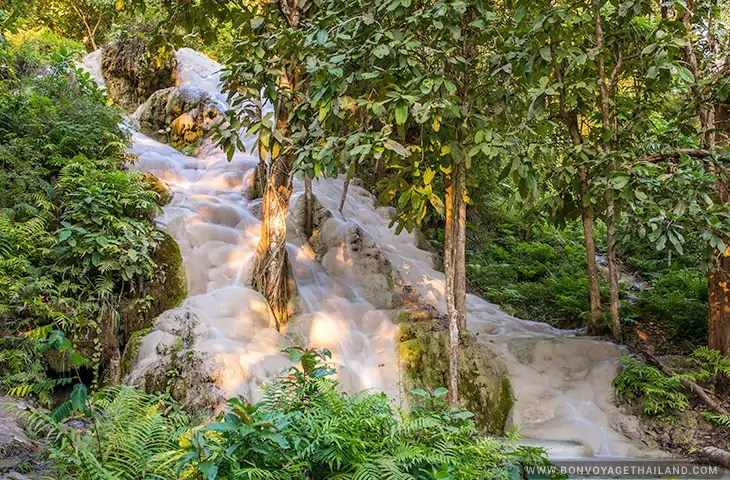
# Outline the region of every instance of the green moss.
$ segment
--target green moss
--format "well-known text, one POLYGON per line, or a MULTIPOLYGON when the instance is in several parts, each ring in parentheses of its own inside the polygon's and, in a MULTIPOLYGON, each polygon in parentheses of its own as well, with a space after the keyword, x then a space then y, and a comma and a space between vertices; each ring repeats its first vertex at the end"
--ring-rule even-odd
POLYGON ((152 328, 147 328, 134 332, 130 337, 124 351, 121 362, 121 376, 124 377, 130 373, 131 371, 138 353, 142 338, 152 331, 152 328))
POLYGON ((181 304, 187 294, 187 288, 185 271, 179 247, 173 238, 163 231, 163 239, 153 253, 152 258, 156 265, 153 279, 143 284, 135 296, 123 298, 119 305, 121 329, 124 338, 128 340, 134 332, 151 327, 158 315, 181 304))
MULTIPOLYGON (((466 337, 460 347, 458 368, 459 376, 459 395, 462 406, 475 414, 475 422, 480 432, 494 434, 503 434, 508 424, 514 401, 511 386, 507 377, 505 368, 501 363, 497 354, 489 346, 479 343, 472 337, 466 337)), ((406 315, 411 316, 411 311, 400 312, 396 320, 398 324, 398 351, 401 365, 405 372, 404 386, 407 393, 417 388, 437 388, 448 384, 448 331, 444 330, 438 319, 426 320, 417 315, 418 321, 404 321, 406 315)))

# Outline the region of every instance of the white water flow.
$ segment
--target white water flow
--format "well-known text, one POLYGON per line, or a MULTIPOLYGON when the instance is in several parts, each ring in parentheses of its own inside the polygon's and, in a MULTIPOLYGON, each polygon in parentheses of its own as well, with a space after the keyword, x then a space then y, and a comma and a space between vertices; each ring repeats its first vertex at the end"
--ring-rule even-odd
MULTIPOLYGON (((170 186, 175 196, 158 220, 160 227, 170 233, 180 245, 189 284, 189 297, 180 308, 194 311, 200 319, 195 348, 214 357, 220 368, 220 385, 227 395, 241 394, 254 401, 260 397, 260 384, 279 374, 290 363, 280 350, 289 345, 305 345, 331 349, 342 387, 351 392, 368 389, 386 392, 397 405, 403 403, 392 319, 395 311, 373 307, 373 288, 378 287, 376 275, 363 279, 361 273, 368 269, 352 263, 362 260, 344 239, 358 225, 393 264, 403 282, 413 287, 426 301, 444 311, 444 276, 433 267, 431 254, 417 248, 413 234, 396 234, 389 226, 391 210, 375 207, 372 194, 351 184, 342 214, 336 212, 343 185, 342 179, 323 179, 313 182, 313 194, 333 213, 325 225, 330 247, 320 262, 304 239, 291 227, 289 251, 303 309, 280 334, 272 327, 271 314, 264 298, 243 283, 260 236, 260 223, 253 211, 258 203, 245 200, 243 190, 257 159, 245 153, 237 153, 231 162, 216 148, 195 159, 141 134, 134 133, 132 150, 140 157, 135 167, 156 175, 170 186)), ((613 400, 611 382, 617 371, 621 348, 611 343, 572 336, 572 332, 557 330, 546 324, 515 319, 479 297, 468 295, 468 326, 481 342, 491 343, 504 357, 516 399, 512 420, 523 436, 551 449, 555 456, 599 455, 646 456, 652 453, 633 437, 639 431, 633 418, 620 413, 613 400)), ((218 89, 218 63, 185 48, 178 52, 179 81, 208 91, 223 99, 218 89)), ((157 331, 144 338, 134 371, 142 370, 155 361, 155 345, 164 334, 157 331)), ((85 67, 98 76, 98 53, 84 61, 85 67)), ((302 186, 296 182, 290 210, 300 198, 302 186)))

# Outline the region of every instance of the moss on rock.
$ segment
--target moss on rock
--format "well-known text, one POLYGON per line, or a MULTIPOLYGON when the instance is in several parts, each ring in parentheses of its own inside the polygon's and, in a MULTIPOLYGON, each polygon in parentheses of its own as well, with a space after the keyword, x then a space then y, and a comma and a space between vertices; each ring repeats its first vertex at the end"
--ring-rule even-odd
POLYGON ((156 176, 150 173, 144 173, 142 176, 142 180, 149 185, 149 189, 158 194, 156 202, 161 207, 169 204, 172 199, 172 193, 167 184, 156 176))
POLYGON ((140 330, 133 333, 128 340, 123 353, 121 361, 121 376, 122 378, 129 374, 131 371, 137 356, 142 338, 153 330, 151 328, 148 328, 140 330))
POLYGON ((156 91, 165 88, 175 85, 175 79, 177 63, 174 56, 164 57, 152 57, 147 51, 147 42, 142 37, 122 34, 118 39, 107 44, 102 48, 101 63, 102 74, 110 97, 119 105, 127 111, 132 112, 156 91))
MULTIPOLYGON (((463 338, 460 346, 458 366, 459 378, 459 396, 462 406, 475 414, 475 423, 480 432, 492 434, 503 434, 508 424, 514 400, 510 383, 505 368, 496 352, 489 346, 478 342, 471 335, 463 338)), ((444 318, 438 315, 428 315, 433 309, 412 308, 399 312, 396 318, 398 326, 398 348, 401 365, 405 374, 403 379, 404 389, 412 402, 413 397, 410 393, 413 389, 420 388, 431 389, 448 385, 448 362, 449 340, 447 325, 444 318)))
POLYGON ((187 288, 185 271, 179 247, 174 239, 167 233, 163 231, 163 239, 152 254, 152 258, 156 265, 153 279, 143 284, 133 297, 126 297, 122 299, 119 306, 121 328, 124 339, 129 339, 134 332, 151 327, 156 317, 163 312, 180 305, 187 294, 187 288))

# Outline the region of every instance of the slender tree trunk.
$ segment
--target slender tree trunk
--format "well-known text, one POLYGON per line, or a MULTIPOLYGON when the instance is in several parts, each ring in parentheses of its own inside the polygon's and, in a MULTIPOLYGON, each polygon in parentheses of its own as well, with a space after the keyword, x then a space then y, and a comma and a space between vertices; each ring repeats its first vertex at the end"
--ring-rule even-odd
POLYGON ((596 256, 596 252, 593 228, 593 208, 586 204, 586 198, 588 194, 588 185, 587 172, 584 166, 578 167, 580 188, 579 199, 581 206, 581 217, 584 234, 584 243, 586 251, 586 259, 589 287, 589 291, 591 310, 591 320, 590 325, 593 332, 599 332, 601 328, 602 311, 601 309, 600 286, 596 256))
POLYGON ((454 181, 452 168, 452 176, 446 189, 445 204, 446 215, 445 222, 445 237, 444 248, 445 298, 449 328, 449 383, 448 387, 450 404, 455 406, 458 402, 458 350, 459 340, 458 321, 454 291, 455 280, 454 257, 454 251, 452 246, 455 240, 454 223, 454 181))
POLYGON ((466 191, 466 169, 463 163, 452 162, 451 182, 446 191, 446 222, 444 260, 445 272, 445 292, 447 312, 449 324, 449 400, 452 405, 458 404, 458 352, 460 337, 460 332, 466 332, 466 288, 465 265, 466 205, 464 198, 466 191))
POLYGON ((309 175, 305 174, 304 183, 304 197, 305 205, 304 212, 305 216, 304 223, 305 236, 308 238, 312 236, 313 230, 313 210, 314 208, 313 203, 314 203, 313 199, 311 179, 309 175))
MULTIPOLYGON (((593 332, 599 332, 601 325, 602 312, 601 308, 600 287, 593 230, 593 208, 588 204, 589 186, 587 169, 582 165, 578 165, 579 189, 578 199, 580 203, 581 217, 584 235, 584 244, 586 251, 586 263, 588 276, 591 311, 590 327, 593 332)), ((577 119, 574 112, 570 112, 566 117, 567 125, 574 145, 582 145, 582 138, 578 126, 577 119)))
MULTIPOLYGON (((730 355, 730 295, 728 282, 730 274, 730 249, 723 252, 718 252, 718 258, 715 265, 708 278, 708 345, 712 348, 720 350, 724 355, 730 355)), ((703 146, 713 150, 716 146, 716 126, 715 109, 708 107, 708 100, 705 96, 699 84, 702 78, 693 43, 687 38, 684 53, 684 59, 695 80, 691 89, 696 104, 701 125, 703 146)), ((694 0, 689 0, 682 19, 683 26, 688 34, 692 31, 691 18, 694 7, 694 0)), ((724 203, 729 200, 725 182, 720 180, 716 186, 720 202, 724 203)))
POLYGON ((621 338, 621 328, 619 310, 619 300, 618 277, 615 249, 615 201, 613 191, 608 194, 607 203, 607 257, 609 278, 610 300, 610 308, 612 323, 612 333, 615 340, 619 341, 621 338))
POLYGON ((356 163, 353 162, 348 169, 348 171, 343 187, 343 189, 338 209, 339 212, 342 213, 346 199, 350 183, 356 172, 356 163))
POLYGON ((463 162, 458 165, 456 176, 456 188, 454 198, 453 220, 454 226, 454 241, 452 242, 453 256, 455 309, 459 332, 467 332, 466 313, 466 280, 465 253, 466 231, 466 203, 464 199, 466 192, 466 167, 463 162))
MULTIPOLYGON (((621 330, 619 311, 618 277, 615 250, 615 216, 616 212, 615 193, 610 187, 606 193, 607 207, 606 223, 607 229, 607 257, 609 280, 610 302, 610 308, 612 324, 612 332, 615 339, 620 340, 621 330)), ((606 77, 603 27, 599 1, 593 0, 592 4, 595 21, 595 35, 596 47, 599 51, 598 70, 598 76, 602 133, 602 148, 604 155, 610 154, 609 138, 612 126, 609 105, 609 88, 606 77)), ((615 77, 621 64, 621 57, 619 52, 619 59, 611 77, 615 77)))
MULTIPOLYGON (((250 200, 261 198, 265 193, 268 175, 266 160, 269 146, 263 144, 261 140, 261 135, 257 142, 257 151, 259 160, 254 171, 253 186, 250 200)), ((262 113, 261 108, 258 108, 257 117, 258 115, 258 121, 262 121, 262 113)), ((269 136, 271 142, 273 137, 269 136)))
POLYGON ((87 19, 80 7, 75 6, 77 5, 72 5, 72 7, 76 12, 79 16, 83 24, 93 51, 97 50, 97 46, 95 40, 95 33, 101 21, 102 16, 100 15, 96 25, 92 31, 92 29, 87 21, 87 19))

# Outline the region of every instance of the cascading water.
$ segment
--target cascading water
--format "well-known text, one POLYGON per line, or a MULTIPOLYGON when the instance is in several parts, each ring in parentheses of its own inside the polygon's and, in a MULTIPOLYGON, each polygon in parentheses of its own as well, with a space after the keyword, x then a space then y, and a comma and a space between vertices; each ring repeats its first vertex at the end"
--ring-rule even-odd
MULTIPOLYGON (((272 328, 272 315, 264 298, 243 283, 260 237, 260 222, 255 213, 261 203, 246 200, 243 193, 258 159, 238 152, 230 163, 219 149, 210 148, 198 157, 190 157, 139 133, 134 133, 132 151, 140 157, 135 167, 156 175, 170 186, 175 196, 157 222, 178 241, 186 268, 190 296, 179 309, 161 315, 156 330, 143 339, 132 376, 141 375, 157 361, 157 346, 171 336, 169 327, 180 311, 192 312, 200 319, 195 329, 195 350, 209 354, 218 364, 218 384, 226 395, 242 395, 254 400, 260 396, 259 386, 290 365, 280 349, 295 344, 331 349, 342 387, 349 391, 371 389, 386 392, 395 403, 402 404, 392 309, 377 295, 382 277, 357 263, 363 259, 350 249, 345 241, 333 244, 319 257, 291 223, 288 248, 299 293, 301 313, 295 316, 281 333, 272 328)), ((468 326, 480 342, 491 343, 504 358, 516 398, 512 419, 524 436, 562 456, 589 455, 644 456, 654 453, 630 437, 639 430, 635 418, 622 414, 613 402, 611 385, 622 350, 612 343, 571 336, 572 332, 557 330, 546 324, 516 319, 476 296, 467 296, 468 326)), ((433 268, 431 254, 417 248, 413 234, 396 234, 389 226, 391 211, 385 207, 376 208, 371 193, 352 185, 341 214, 337 210, 343 184, 342 179, 321 179, 313 182, 313 194, 332 215, 322 228, 330 239, 355 235, 364 236, 385 255, 401 280, 419 293, 423 300, 444 311, 444 275, 433 268)), ((219 90, 218 64, 188 48, 178 51, 178 82, 208 91, 219 101, 225 100, 219 90)), ((85 57, 84 66, 101 81, 98 52, 85 57)), ((302 185, 295 181, 290 212, 301 196, 302 185)))

